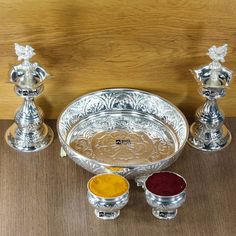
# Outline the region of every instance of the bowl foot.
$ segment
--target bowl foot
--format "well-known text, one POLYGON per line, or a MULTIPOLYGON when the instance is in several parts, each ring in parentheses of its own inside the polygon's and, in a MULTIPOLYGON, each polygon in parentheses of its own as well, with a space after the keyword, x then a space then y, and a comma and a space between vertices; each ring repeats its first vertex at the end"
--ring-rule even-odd
POLYGON ((96 209, 95 210, 95 214, 99 219, 108 220, 112 220, 117 218, 120 214, 120 210, 115 211, 111 212, 100 211, 96 209))
POLYGON ((138 187, 140 187, 144 188, 145 187, 145 183, 148 177, 148 175, 140 175, 142 176, 137 176, 135 179, 135 181, 138 187))
POLYGON ((152 208, 152 213, 154 216, 155 217, 159 219, 170 220, 170 219, 174 219, 176 217, 177 213, 177 209, 171 210, 159 210, 161 209, 152 208))

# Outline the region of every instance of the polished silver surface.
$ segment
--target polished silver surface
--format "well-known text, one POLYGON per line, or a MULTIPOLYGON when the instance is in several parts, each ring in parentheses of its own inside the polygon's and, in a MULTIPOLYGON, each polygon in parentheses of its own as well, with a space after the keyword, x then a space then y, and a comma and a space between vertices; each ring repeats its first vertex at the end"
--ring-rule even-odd
MULTIPOLYGON (((129 190, 120 196, 112 198, 105 198, 97 196, 91 192, 88 186, 87 187, 88 191, 87 193, 87 197, 89 202, 95 209, 94 213, 99 219, 108 220, 112 220, 117 218, 120 214, 120 210, 128 203, 129 199, 129 190)), ((129 184, 127 180, 128 185, 129 187, 129 184)))
MULTIPOLYGON (((168 220, 173 219, 176 217, 177 213, 179 207, 182 206, 186 199, 186 187, 183 191, 176 195, 172 196, 160 196, 153 193, 148 190, 144 184, 146 201, 152 208, 152 212, 153 216, 159 219, 168 220)), ((186 180, 181 176, 173 172, 170 172, 180 176, 185 182, 187 186, 186 180)))
POLYGON ((15 117, 15 122, 7 131, 5 135, 6 142, 13 148, 18 151, 25 152, 32 152, 41 150, 45 148, 52 142, 54 135, 52 129, 43 122, 43 113, 41 109, 37 107, 34 101, 34 97, 38 96, 42 93, 43 89, 43 83, 48 75, 46 71, 36 63, 30 63, 30 59, 34 54, 34 49, 27 45, 25 47, 15 43, 15 50, 19 60, 23 60, 23 63, 13 67, 10 73, 10 80, 15 86, 15 91, 17 95, 23 97, 24 101, 22 105, 18 110, 15 117))
POLYGON ((231 134, 224 124, 224 114, 219 108, 217 103, 217 99, 225 96, 225 90, 229 85, 232 78, 232 71, 221 65, 220 62, 224 62, 224 58, 227 53, 227 45, 222 45, 224 46, 218 47, 214 46, 210 48, 208 54, 213 61, 208 65, 204 66, 193 71, 193 73, 200 86, 200 94, 207 99, 205 102, 196 112, 196 121, 191 125, 190 129, 190 133, 188 143, 195 148, 204 151, 215 151, 220 150, 226 147, 231 141, 231 134))
POLYGON ((188 125, 184 116, 177 108, 167 101, 162 98, 146 92, 132 89, 108 89, 95 92, 82 96, 70 104, 62 113, 58 119, 57 128, 60 141, 65 152, 68 156, 78 164, 87 170, 95 174, 104 173, 117 173, 129 178, 137 178, 139 176, 147 175, 161 169, 168 167, 177 159, 187 140, 188 132, 188 125))

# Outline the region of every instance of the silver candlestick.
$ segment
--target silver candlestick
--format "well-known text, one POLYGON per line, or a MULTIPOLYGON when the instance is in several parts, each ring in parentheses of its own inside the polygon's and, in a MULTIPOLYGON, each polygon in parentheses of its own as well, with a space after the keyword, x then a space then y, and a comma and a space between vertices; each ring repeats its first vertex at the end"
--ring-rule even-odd
POLYGON ((227 44, 220 47, 212 46, 208 51, 208 56, 213 60, 210 64, 197 69, 192 71, 196 80, 198 81, 201 87, 200 90, 200 94, 206 98, 205 102, 202 106, 197 109, 196 114, 196 121, 191 125, 190 130, 189 138, 188 140, 189 144, 195 148, 205 151, 213 151, 220 150, 227 146, 231 141, 231 134, 224 124, 224 114, 219 108, 217 103, 217 99, 225 96, 225 90, 229 85, 232 78, 232 71, 221 65, 220 62, 225 62, 224 58, 227 53, 227 44))
POLYGON ((41 109, 37 107, 34 101, 34 97, 38 96, 42 93, 43 89, 43 84, 48 75, 46 71, 36 63, 30 63, 30 58, 35 55, 34 49, 27 45, 25 47, 15 43, 15 51, 19 61, 23 60, 23 63, 18 65, 14 66, 10 72, 10 80, 15 86, 15 91, 17 95, 24 98, 24 102, 17 112, 15 118, 15 122, 7 131, 5 135, 6 142, 13 148, 19 151, 26 152, 32 152, 41 150, 45 148, 52 142, 54 135, 52 129, 43 122, 43 113, 41 109))

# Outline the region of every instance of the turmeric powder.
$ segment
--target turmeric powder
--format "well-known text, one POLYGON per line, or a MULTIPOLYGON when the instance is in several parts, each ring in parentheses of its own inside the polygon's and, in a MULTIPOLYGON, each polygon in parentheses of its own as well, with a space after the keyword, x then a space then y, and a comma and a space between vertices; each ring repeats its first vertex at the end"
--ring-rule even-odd
POLYGON ((113 174, 108 173, 95 176, 90 179, 88 183, 88 187, 90 191, 91 192, 95 195, 99 197, 106 198, 112 198, 120 196, 127 192, 129 188, 129 184, 127 180, 123 177, 117 174, 113 174))

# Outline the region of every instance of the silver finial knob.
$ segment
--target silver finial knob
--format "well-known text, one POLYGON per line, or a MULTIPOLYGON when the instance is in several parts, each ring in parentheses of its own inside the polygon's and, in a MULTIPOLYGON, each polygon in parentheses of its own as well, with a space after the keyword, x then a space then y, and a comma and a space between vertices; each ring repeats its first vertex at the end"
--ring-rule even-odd
POLYGON ((224 46, 216 47, 214 44, 212 47, 208 49, 208 53, 207 54, 213 61, 218 62, 223 62, 221 63, 225 62, 224 57, 226 56, 227 52, 228 45, 226 44, 222 45, 224 46))
POLYGON ((24 60, 29 61, 29 59, 30 59, 35 55, 37 54, 35 53, 33 48, 30 46, 29 45, 23 46, 17 43, 15 43, 15 52, 18 57, 18 61, 24 60))

